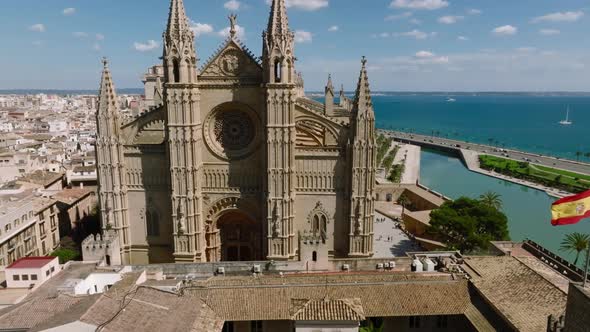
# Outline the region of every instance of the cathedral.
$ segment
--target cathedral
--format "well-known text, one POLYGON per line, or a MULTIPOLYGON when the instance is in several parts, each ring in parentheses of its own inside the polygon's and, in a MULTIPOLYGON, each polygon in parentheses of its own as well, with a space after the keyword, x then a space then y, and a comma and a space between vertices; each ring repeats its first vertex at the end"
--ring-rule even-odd
POLYGON ((209 59, 199 66, 194 34, 190 28, 182 0, 171 0, 169 17, 164 37, 161 71, 154 72, 152 108, 130 121, 124 121, 119 112, 114 83, 106 59, 104 63, 97 115, 98 130, 96 143, 99 183, 99 199, 103 231, 118 239, 116 256, 107 258, 125 264, 274 260, 279 261, 315 261, 348 257, 363 258, 373 256, 373 236, 376 160, 374 115, 364 57, 354 98, 348 99, 341 90, 337 104, 331 78, 327 83, 324 103, 305 98, 302 76, 297 72, 294 35, 289 26, 285 0, 272 0, 268 25, 262 36, 262 57, 256 57, 238 40, 234 15, 230 16, 231 28, 229 36, 209 59))

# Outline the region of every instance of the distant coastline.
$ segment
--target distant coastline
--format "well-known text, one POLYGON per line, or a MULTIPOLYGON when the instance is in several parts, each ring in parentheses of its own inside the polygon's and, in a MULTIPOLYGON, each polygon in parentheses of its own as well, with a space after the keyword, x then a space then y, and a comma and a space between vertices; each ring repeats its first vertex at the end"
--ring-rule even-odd
MULTIPOLYGON (((98 89, 92 90, 88 90, 82 89, 78 90, 72 89, 73 90, 63 89, 0 89, 0 95, 34 95, 39 94, 62 95, 98 95, 98 89)), ((132 95, 140 95, 144 94, 144 88, 124 88, 122 89, 117 89, 117 94, 132 95)))
MULTIPOLYGON (((553 96, 560 97, 565 96, 578 97, 586 97, 590 96, 590 91, 585 92, 579 91, 570 92, 566 91, 543 91, 545 92, 535 91, 506 92, 498 91, 472 91, 474 92, 459 91, 373 91, 371 95, 378 96, 531 96, 548 97, 553 96)), ((98 89, 0 89, 0 94, 5 95, 23 95, 46 94, 69 95, 98 95, 98 89)), ((143 88, 124 88, 116 90, 118 94, 137 95, 141 95, 145 92, 143 88)), ((324 91, 308 91, 305 93, 311 97, 324 97, 324 91)), ((347 96, 355 95, 353 91, 344 91, 347 96)))

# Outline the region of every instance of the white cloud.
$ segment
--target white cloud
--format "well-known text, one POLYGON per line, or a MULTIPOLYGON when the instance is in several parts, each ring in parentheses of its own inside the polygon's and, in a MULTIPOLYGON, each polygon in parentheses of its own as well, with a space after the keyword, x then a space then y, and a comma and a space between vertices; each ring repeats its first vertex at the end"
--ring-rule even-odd
POLYGON ((80 32, 81 31, 77 32, 74 32, 73 35, 74 37, 81 38, 86 38, 88 37, 88 33, 84 32, 80 32))
POLYGON ((195 21, 190 21, 190 28, 194 33, 196 37, 212 33, 214 30, 213 26, 209 24, 194 22, 195 21))
POLYGON ((414 63, 421 64, 444 64, 449 63, 449 58, 445 56, 437 56, 433 53, 429 51, 418 51, 414 56, 414 63))
POLYGON ((416 25, 420 25, 422 22, 421 20, 414 18, 413 18, 409 20, 409 22, 416 25))
POLYGON ((390 37, 390 34, 386 32, 382 32, 384 33, 380 33, 379 36, 379 37, 384 38, 386 38, 390 37))
POLYGON ((411 37, 417 39, 425 39, 429 37, 433 37, 437 35, 437 33, 435 32, 428 33, 415 29, 414 30, 406 32, 394 33, 393 36, 400 37, 411 37))
POLYGON ((97 41, 101 41, 105 39, 105 36, 103 34, 97 33, 95 37, 97 41))
POLYGON ((38 32, 45 32, 46 30, 46 28, 44 24, 35 24, 29 27, 30 32, 31 31, 38 32))
MULTIPOLYGON (((321 9, 329 6, 329 0, 286 0, 286 8, 295 8, 308 11, 313 11, 321 9)), ((266 3, 270 5, 272 2, 272 0, 266 0, 266 3)))
POLYGON ((40 41, 36 40, 38 41, 33 41, 32 44, 34 46, 39 47, 43 45, 44 44, 43 41, 40 41))
POLYGON ((414 14, 411 12, 405 12, 400 14, 388 15, 385 19, 385 21, 393 21, 411 17, 414 14))
POLYGON ((239 1, 235 0, 229 0, 231 1, 227 1, 224 5, 224 9, 225 8, 231 11, 237 11, 240 9, 241 5, 241 4, 239 1))
POLYGON ((63 11, 63 15, 68 16, 74 15, 76 13, 76 9, 74 8, 65 8, 63 11))
POLYGON ((453 24, 460 20, 464 19, 464 16, 443 16, 438 18, 438 22, 442 24, 453 24))
POLYGON ((335 25, 330 27, 329 27, 328 31, 331 32, 335 32, 339 31, 339 26, 335 25))
POLYGON ((432 57, 435 55, 431 52, 427 51, 420 51, 415 54, 416 59, 417 58, 427 58, 432 57))
POLYGON ((295 33, 295 42, 298 43, 311 43, 313 39, 313 36, 311 32, 300 30, 296 30, 295 33))
MULTIPOLYGON (((519 52, 515 49, 487 50, 439 54, 434 49, 422 48, 434 54, 434 58, 441 58, 436 61, 426 58, 416 58, 414 52, 405 56, 371 57, 371 67, 381 68, 371 74, 371 86, 377 91, 539 91, 587 91, 587 79, 590 75, 590 51, 550 50, 539 50, 528 53, 519 52), (391 80, 393 73, 399 80, 391 80)), ((349 69, 358 66, 358 59, 339 60, 326 56, 325 58, 303 59, 298 66, 311 85, 307 89, 322 90, 327 73, 331 73, 341 81, 351 83, 347 88, 352 89, 352 83, 358 80, 357 73, 349 69)))
POLYGON ((534 52, 538 49, 534 47, 520 47, 516 49, 518 52, 525 53, 529 53, 534 52))
POLYGON ((509 25, 505 25, 496 28, 492 30, 492 33, 498 36, 514 35, 516 34, 518 30, 516 27, 509 25))
POLYGON ((404 8, 415 9, 422 10, 420 9, 430 10, 434 10, 446 7, 449 5, 449 2, 444 0, 393 0, 390 5, 391 8, 404 8))
POLYGON ((149 40, 145 43, 135 42, 134 45, 134 49, 141 52, 146 52, 154 50, 158 48, 159 47, 159 43, 154 40, 149 40))
POLYGON ((552 29, 542 29, 538 32, 542 35, 547 36, 551 36, 560 34, 560 30, 552 29))
POLYGON ((466 12, 470 15, 478 15, 482 13, 482 11, 478 9, 470 9, 466 12))
MULTIPOLYGON (((246 34, 245 28, 239 25, 237 25, 235 26, 236 30, 236 35, 238 39, 245 40, 246 34)), ((231 28, 229 26, 217 32, 218 35, 222 37, 226 38, 230 36, 230 30, 231 28)))
POLYGON ((573 22, 577 21, 584 16, 584 12, 580 11, 570 11, 568 12, 558 12, 552 13, 542 16, 537 17, 532 20, 533 23, 544 22, 573 22))
POLYGON ((94 49, 92 50, 99 51, 101 50, 101 45, 97 42, 95 43, 94 43, 92 48, 94 49))
POLYGON ((456 38, 460 41, 467 41, 470 39, 467 37, 463 36, 459 36, 456 38))

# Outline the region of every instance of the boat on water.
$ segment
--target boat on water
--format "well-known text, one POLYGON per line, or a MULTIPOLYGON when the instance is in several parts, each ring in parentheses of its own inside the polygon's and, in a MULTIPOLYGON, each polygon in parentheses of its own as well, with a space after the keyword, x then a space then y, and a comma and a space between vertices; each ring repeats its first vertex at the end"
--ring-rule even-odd
POLYGON ((572 125, 573 122, 569 119, 569 108, 568 106, 566 113, 566 117, 565 119, 560 121, 559 124, 564 125, 572 125))
POLYGON ((447 102, 454 102, 457 100, 453 98, 449 98, 448 97, 447 102))

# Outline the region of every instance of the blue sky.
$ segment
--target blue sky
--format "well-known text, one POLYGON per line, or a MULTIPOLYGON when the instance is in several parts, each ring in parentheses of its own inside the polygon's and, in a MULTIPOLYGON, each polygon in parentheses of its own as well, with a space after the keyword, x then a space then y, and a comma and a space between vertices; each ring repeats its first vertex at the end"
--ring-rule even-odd
MULTIPOLYGON (((373 90, 422 91, 590 91, 590 0, 288 0, 291 27, 297 34, 297 69, 303 72, 307 90, 322 90, 328 74, 332 73, 335 83, 353 90, 358 74, 361 55, 369 59, 369 74, 373 90)), ((116 86, 123 88, 141 87, 141 76, 148 66, 158 63, 161 52, 161 37, 166 25, 169 0, 2 0, 0 4, 2 39, 0 89, 22 88, 95 89, 99 84, 102 56, 109 56, 116 86)), ((228 25, 227 14, 237 12, 244 43, 258 56, 262 52, 261 33, 267 22, 269 8, 266 0, 185 0, 188 14, 197 33, 197 52, 203 63, 223 40, 223 31, 228 25)))

